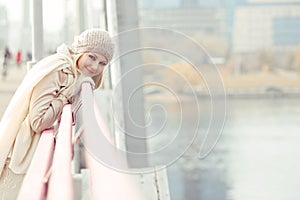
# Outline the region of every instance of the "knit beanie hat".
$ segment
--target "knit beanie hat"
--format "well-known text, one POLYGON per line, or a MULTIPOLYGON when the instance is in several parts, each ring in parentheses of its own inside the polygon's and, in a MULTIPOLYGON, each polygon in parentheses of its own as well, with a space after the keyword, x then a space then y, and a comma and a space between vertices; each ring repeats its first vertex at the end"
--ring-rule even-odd
POLYGON ((112 39, 108 33, 108 32, 102 29, 98 28, 94 28, 83 31, 79 36, 75 36, 74 39, 72 46, 74 53, 78 53, 93 52, 98 53, 102 55, 110 62, 113 56, 114 46, 112 39))

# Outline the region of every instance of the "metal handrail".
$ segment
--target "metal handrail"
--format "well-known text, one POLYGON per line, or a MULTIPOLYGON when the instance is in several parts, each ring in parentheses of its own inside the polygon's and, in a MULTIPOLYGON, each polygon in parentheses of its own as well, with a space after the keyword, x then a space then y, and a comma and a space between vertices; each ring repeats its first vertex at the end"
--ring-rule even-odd
POLYGON ((54 200, 69 200, 74 199, 74 191, 73 186, 72 171, 71 167, 73 146, 72 145, 72 105, 69 104, 64 106, 58 131, 58 133, 56 136, 56 141, 51 173, 49 184, 47 199, 49 200, 53 199, 54 200))
MULTIPOLYGON (((150 184, 141 184, 144 182, 153 183, 153 176, 151 173, 147 174, 131 174, 120 171, 120 169, 127 170, 126 159, 120 150, 116 148, 111 134, 104 119, 102 118, 95 101, 93 89, 89 83, 83 83, 81 93, 81 103, 76 122, 76 126, 81 126, 79 130, 85 130, 81 138, 85 147, 84 151, 89 181, 88 188, 90 199, 105 199, 116 200, 129 198, 131 200, 139 200, 148 199, 157 196, 156 187, 150 184), (98 148, 92 148, 98 145, 98 148), (111 160, 107 163, 107 159, 111 160)), ((22 187, 20 191, 18 200, 23 200, 27 199, 34 200, 51 199, 55 200, 59 199, 68 200, 75 199, 74 192, 73 176, 71 167, 73 155, 72 130, 72 105, 66 105, 63 110, 61 119, 54 142, 55 129, 43 132, 33 159, 29 169, 25 177, 22 187)), ((165 183, 166 177, 160 182, 165 183)), ((155 180, 158 179, 155 172, 155 180)))
POLYGON ((82 138, 83 142, 87 149, 94 157, 99 158, 98 161, 104 163, 108 160, 112 162, 112 164, 121 168, 127 168, 126 157, 122 156, 123 151, 121 151, 114 146, 114 142, 108 137, 112 135, 111 134, 106 126, 105 122, 101 121, 97 115, 95 111, 98 109, 94 98, 94 93, 92 87, 89 83, 83 83, 81 92, 82 106, 81 105, 82 113, 82 123, 81 121, 84 131, 84 137, 82 138), (99 151, 99 146, 101 146, 101 151, 99 151), (114 157, 116 159, 110 159, 114 157))
POLYGON ((140 186, 133 175, 118 171, 112 166, 108 166, 111 164, 120 167, 126 171, 127 166, 126 161, 123 156, 119 154, 120 152, 114 145, 111 134, 102 117, 95 102, 93 90, 89 83, 83 83, 81 92, 82 106, 82 124, 84 127, 83 142, 86 147, 85 155, 87 167, 89 168, 90 172, 91 183, 90 188, 92 199, 104 199, 117 200, 121 199, 140 200, 146 199, 142 194, 140 186), (105 163, 106 159, 110 159, 111 163, 105 163), (99 146, 102 148, 101 149, 93 148, 99 146))
POLYGON ((73 151, 72 140, 72 108, 70 104, 64 106, 57 134, 55 135, 56 131, 53 129, 43 131, 32 161, 26 174, 18 196, 18 200, 42 200, 47 198, 49 200, 74 200, 73 182, 71 168, 72 155, 73 151))
POLYGON ((18 200, 38 200, 45 199, 46 195, 48 176, 49 171, 51 166, 54 149, 54 129, 50 129, 49 130, 45 130, 42 134, 35 153, 27 173, 24 178, 23 183, 18 196, 18 200))

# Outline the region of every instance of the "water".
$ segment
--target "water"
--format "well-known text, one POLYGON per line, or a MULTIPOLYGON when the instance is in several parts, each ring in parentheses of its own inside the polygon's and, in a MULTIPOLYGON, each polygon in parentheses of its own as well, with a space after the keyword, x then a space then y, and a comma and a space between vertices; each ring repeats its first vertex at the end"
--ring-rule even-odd
MULTIPOLYGON (((300 175, 299 171, 300 167, 300 101, 297 99, 276 98, 278 99, 230 99, 227 103, 227 114, 226 120, 222 134, 217 144, 214 149, 208 156, 203 159, 198 159, 202 135, 207 127, 208 118, 202 117, 199 121, 199 127, 196 140, 184 154, 167 168, 171 198, 173 200, 284 200, 289 200, 300 199, 300 175)), ((166 141, 173 137, 174 130, 178 129, 180 110, 175 102, 164 104, 164 112, 168 113, 162 136, 166 141)), ((205 99, 197 99, 200 104, 200 113, 195 112, 194 103, 185 103, 183 107, 190 113, 190 117, 185 116, 186 123, 181 123, 188 139, 195 128, 193 124, 194 118, 202 115, 209 114, 208 103, 205 99)), ((148 127, 148 131, 152 132, 159 124, 166 115, 162 115, 160 110, 152 109, 152 125, 148 127)), ((155 149, 163 144, 162 140, 159 142, 150 142, 149 149, 155 149)), ((166 154, 161 154, 161 160, 166 158, 166 154)), ((181 140, 184 147, 186 141, 181 140)), ((147 106, 152 105, 148 101, 147 106)))

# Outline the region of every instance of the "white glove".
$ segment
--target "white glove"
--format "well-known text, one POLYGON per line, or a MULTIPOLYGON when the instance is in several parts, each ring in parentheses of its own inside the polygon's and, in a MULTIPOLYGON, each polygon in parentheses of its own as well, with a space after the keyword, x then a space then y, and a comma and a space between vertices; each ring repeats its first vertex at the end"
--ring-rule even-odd
POLYGON ((73 110, 72 112, 73 116, 73 123, 75 123, 76 119, 77 112, 81 106, 82 103, 80 97, 80 93, 82 88, 82 84, 85 83, 90 83, 90 84, 92 87, 93 90, 95 88, 95 84, 92 78, 87 76, 80 76, 77 80, 74 87, 73 92, 72 98, 73 110))
POLYGON ((76 82, 76 83, 74 87, 73 93, 73 97, 78 95, 80 93, 82 84, 85 83, 90 83, 93 89, 95 88, 95 83, 93 79, 91 77, 87 76, 80 76, 76 82))

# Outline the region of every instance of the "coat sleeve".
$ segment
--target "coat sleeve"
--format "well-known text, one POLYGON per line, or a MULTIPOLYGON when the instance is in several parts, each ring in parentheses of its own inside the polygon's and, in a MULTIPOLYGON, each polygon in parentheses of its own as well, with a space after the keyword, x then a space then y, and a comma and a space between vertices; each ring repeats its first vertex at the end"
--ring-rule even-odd
POLYGON ((61 113, 64 105, 68 103, 68 99, 71 98, 61 93, 62 90, 67 91, 73 81, 73 75, 66 73, 62 70, 52 72, 42 79, 35 87, 33 91, 30 103, 29 114, 29 120, 32 130, 36 133, 40 133, 44 130, 52 127, 54 123, 61 113))

